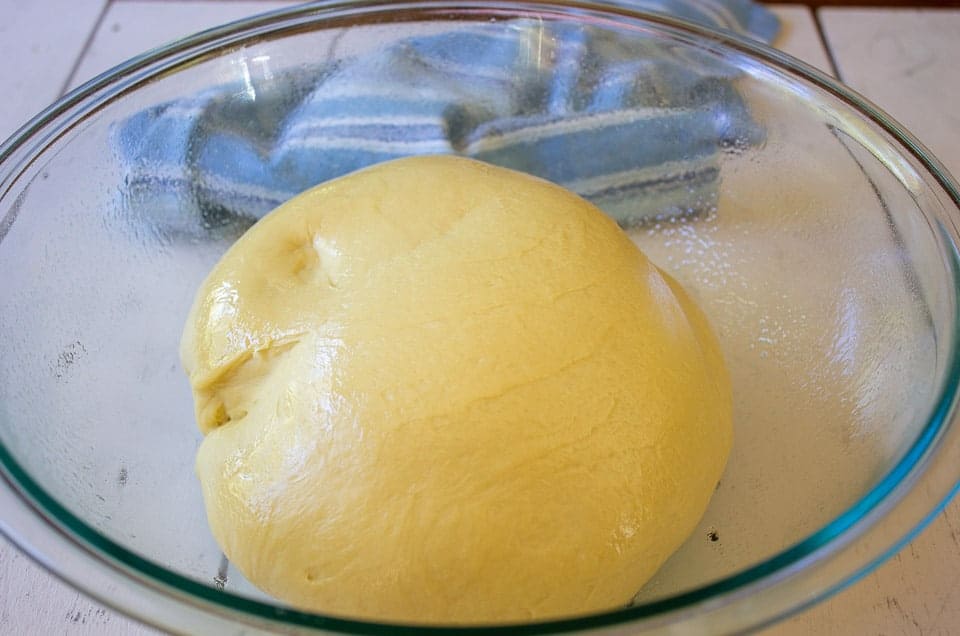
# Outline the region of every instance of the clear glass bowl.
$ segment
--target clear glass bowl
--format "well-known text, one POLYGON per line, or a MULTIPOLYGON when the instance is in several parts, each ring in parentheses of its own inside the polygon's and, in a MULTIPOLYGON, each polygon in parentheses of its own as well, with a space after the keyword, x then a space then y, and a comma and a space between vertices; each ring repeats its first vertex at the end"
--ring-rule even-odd
POLYGON ((192 464, 199 437, 176 349, 194 289, 221 253, 258 215, 296 190, 374 159, 411 152, 461 152, 542 174, 594 198, 662 266, 693 290, 719 333, 734 381, 736 442, 728 469, 700 527, 628 607, 597 615, 505 628, 530 633, 611 628, 625 631, 723 633, 761 626, 817 601, 854 581, 893 553, 940 510, 958 486, 960 434, 956 425, 958 185, 914 138, 865 99, 792 58, 740 37, 616 7, 578 4, 422 1, 398 4, 348 3, 289 9, 203 33, 141 56, 88 83, 38 116, 0 147, 0 530, 36 559, 92 597, 157 626, 198 633, 226 630, 396 632, 399 627, 296 611, 261 594, 224 560, 208 532, 192 464), (412 118, 361 134, 352 128, 379 97, 412 118))

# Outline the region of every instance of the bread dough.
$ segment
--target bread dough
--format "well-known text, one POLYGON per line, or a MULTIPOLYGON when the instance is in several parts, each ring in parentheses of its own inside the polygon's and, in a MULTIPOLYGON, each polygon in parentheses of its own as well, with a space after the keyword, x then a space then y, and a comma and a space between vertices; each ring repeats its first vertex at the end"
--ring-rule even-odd
POLYGON ((298 607, 353 618, 424 623, 494 623, 576 615, 624 606, 696 526, 722 473, 732 438, 730 385, 717 343, 700 311, 674 281, 650 263, 613 221, 582 199, 543 180, 470 160, 448 157, 420 157, 388 162, 318 186, 277 208, 234 244, 202 285, 183 334, 181 355, 194 392, 198 422, 205 435, 196 463, 212 532, 231 561, 260 588, 298 607))

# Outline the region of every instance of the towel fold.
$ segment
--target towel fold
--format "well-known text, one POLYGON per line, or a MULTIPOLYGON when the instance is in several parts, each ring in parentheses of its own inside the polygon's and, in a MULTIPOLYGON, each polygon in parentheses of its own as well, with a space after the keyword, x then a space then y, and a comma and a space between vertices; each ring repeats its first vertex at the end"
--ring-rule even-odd
MULTIPOLYGON (((126 171, 125 213, 167 237, 235 236, 277 205, 314 185, 374 163, 411 154, 457 154, 524 171, 559 183, 586 197, 627 227, 653 217, 695 213, 714 206, 720 176, 719 159, 724 150, 759 143, 764 136, 735 87, 735 73, 711 56, 691 51, 654 35, 620 34, 611 29, 525 18, 479 27, 464 24, 439 33, 405 38, 365 55, 261 74, 251 63, 243 81, 216 87, 143 110, 115 127, 114 138, 120 164, 126 171)), ((610 4, 657 10, 719 28, 734 29, 766 40, 774 36, 778 22, 766 9, 748 0, 686 2, 681 0, 635 1, 610 4)))

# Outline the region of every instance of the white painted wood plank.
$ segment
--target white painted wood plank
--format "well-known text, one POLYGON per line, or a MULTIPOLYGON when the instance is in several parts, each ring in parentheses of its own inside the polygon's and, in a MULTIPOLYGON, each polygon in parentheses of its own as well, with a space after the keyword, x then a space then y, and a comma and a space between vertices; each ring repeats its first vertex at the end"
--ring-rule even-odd
MULTIPOLYGON (((0 57, 8 62, 0 66, 0 83, 7 88, 8 99, 0 101, 0 138, 5 138, 31 117, 57 98, 95 26, 107 0, 47 0, 41 3, 0 0, 0 57), (70 19, 50 19, 68 15, 70 19)), ((68 634, 80 636, 99 634, 148 634, 153 633, 126 618, 92 603, 73 589, 54 578, 0 536, 0 634, 68 634)))
POLYGON ((47 0, 43 2, 25 2, 21 0, 0 0, 0 59, 5 61, 0 67, 0 84, 5 90, 5 98, 0 101, 0 140, 4 140, 31 117, 57 98, 60 91, 105 5, 107 0, 47 0), (50 15, 70 15, 70 20, 50 19, 50 15))
MULTIPOLYGON (((953 105, 960 100, 960 11, 928 10, 822 9, 819 14, 842 80, 882 107, 918 136, 938 156, 955 175, 960 174, 960 120, 953 105)), ((955 501, 923 533, 889 562, 834 598, 767 632, 771 636, 798 636, 808 634, 881 634, 892 636, 921 634, 936 636, 955 634, 960 627, 960 501, 955 501)))
POLYGON ((94 603, 69 586, 54 577, 9 543, 0 534, 0 634, 68 634, 72 636, 152 636, 156 632, 120 614, 94 603))
POLYGON ((887 636, 952 636, 960 627, 960 512, 960 504, 956 501, 905 549, 878 569, 836 596, 783 623, 763 632, 763 636, 804 636, 810 634, 875 634, 887 636))
POLYGON ((238 0, 228 1, 194 0, 163 1, 134 1, 114 2, 110 7, 94 38, 83 57, 71 84, 71 89, 102 72, 136 55, 184 36, 232 21, 299 3, 279 0, 263 1, 238 0))
POLYGON ((956 106, 960 98, 960 10, 909 10, 823 9, 820 15, 843 81, 875 102, 908 128, 942 160, 955 176, 960 173, 960 117, 956 106))
POLYGON ((775 4, 767 6, 777 15, 781 22, 781 30, 777 37, 772 43, 774 47, 795 57, 827 73, 832 74, 831 66, 816 25, 814 16, 808 7, 797 5, 780 5, 775 4))

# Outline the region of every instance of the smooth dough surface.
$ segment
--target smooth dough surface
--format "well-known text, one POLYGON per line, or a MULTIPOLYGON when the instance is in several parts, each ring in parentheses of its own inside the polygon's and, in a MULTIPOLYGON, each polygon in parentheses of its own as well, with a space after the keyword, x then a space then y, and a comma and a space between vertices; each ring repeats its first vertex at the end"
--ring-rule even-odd
POLYGON ((465 159, 423 156, 388 162, 318 186, 281 206, 258 223, 227 252, 201 287, 183 335, 181 355, 194 392, 198 422, 205 435, 196 463, 212 532, 233 564, 260 588, 298 607, 348 617, 420 623, 492 623, 569 616, 624 606, 696 526, 722 473, 732 440, 730 385, 718 347, 704 317, 678 285, 649 262, 612 220, 584 200, 546 181, 465 159))

